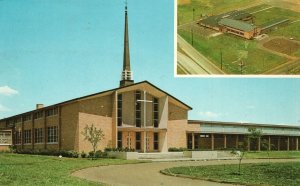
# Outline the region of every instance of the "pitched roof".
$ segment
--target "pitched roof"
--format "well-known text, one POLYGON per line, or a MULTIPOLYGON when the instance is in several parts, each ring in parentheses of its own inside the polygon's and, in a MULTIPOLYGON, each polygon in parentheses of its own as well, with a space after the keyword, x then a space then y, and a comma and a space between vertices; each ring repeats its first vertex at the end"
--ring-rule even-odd
POLYGON ((221 19, 218 23, 218 24, 223 25, 234 28, 239 30, 246 31, 251 31, 255 29, 257 27, 253 25, 242 21, 226 18, 223 19, 221 19))
POLYGON ((6 119, 12 118, 13 117, 18 116, 29 113, 33 111, 36 111, 45 109, 57 106, 74 102, 89 98, 94 96, 98 96, 102 94, 109 94, 115 92, 113 91, 117 91, 131 87, 143 84, 145 84, 149 85, 155 89, 167 95, 177 102, 185 107, 190 110, 192 110, 192 107, 191 107, 163 90, 159 88, 151 83, 147 81, 143 81, 141 82, 140 82, 126 86, 121 87, 104 91, 92 94, 85 96, 80 97, 69 100, 55 104, 45 107, 39 109, 33 110, 15 115, 7 118, 0 119, 0 121, 6 119))

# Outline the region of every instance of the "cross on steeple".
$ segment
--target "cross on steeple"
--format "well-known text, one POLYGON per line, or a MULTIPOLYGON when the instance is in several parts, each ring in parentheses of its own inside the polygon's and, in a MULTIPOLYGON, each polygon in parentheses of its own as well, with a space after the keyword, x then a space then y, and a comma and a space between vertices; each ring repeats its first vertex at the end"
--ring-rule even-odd
POLYGON ((130 58, 129 45, 129 41, 128 24, 128 15, 127 0, 125 2, 125 23, 124 40, 124 48, 123 65, 123 69, 121 77, 120 86, 126 86, 134 83, 134 81, 132 79, 132 73, 130 67, 130 58))

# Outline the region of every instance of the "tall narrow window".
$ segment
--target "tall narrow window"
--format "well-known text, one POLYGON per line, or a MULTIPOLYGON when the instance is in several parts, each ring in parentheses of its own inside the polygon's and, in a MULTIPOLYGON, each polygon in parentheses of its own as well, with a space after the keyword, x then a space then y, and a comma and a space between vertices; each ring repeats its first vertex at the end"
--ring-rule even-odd
POLYGON ((118 148, 122 148, 122 132, 119 131, 117 137, 117 144, 118 148))
POLYGON ((47 127, 47 142, 50 143, 54 143, 58 142, 58 127, 56 126, 50 126, 52 127, 47 127))
POLYGON ((141 102, 137 100, 141 100, 141 91, 136 91, 135 94, 136 105, 135 108, 135 121, 136 127, 141 127, 141 102))
POLYGON ((43 129, 41 128, 35 128, 34 131, 34 135, 35 133, 34 138, 34 142, 37 143, 42 143, 43 141, 43 129))
POLYGON ((117 99, 117 124, 118 126, 122 126, 122 94, 118 94, 117 99))
POLYGON ((158 150, 159 148, 159 133, 155 132, 154 135, 154 139, 153 137, 154 141, 153 139, 154 145, 154 150, 158 150))
POLYGON ((187 147, 188 149, 192 149, 193 143, 192 145, 193 141, 192 143, 192 137, 193 139, 192 133, 188 133, 187 136, 187 147))
POLYGON ((14 134, 16 134, 15 137, 15 143, 17 144, 21 144, 21 138, 22 134, 21 131, 18 131, 14 134))
POLYGON ((159 103, 157 98, 153 98, 153 125, 156 129, 158 127, 159 123, 159 103))
POLYGON ((135 149, 137 150, 141 150, 141 132, 136 132, 136 145, 135 149))
POLYGON ((31 143, 31 130, 24 130, 24 143, 27 144, 31 143))

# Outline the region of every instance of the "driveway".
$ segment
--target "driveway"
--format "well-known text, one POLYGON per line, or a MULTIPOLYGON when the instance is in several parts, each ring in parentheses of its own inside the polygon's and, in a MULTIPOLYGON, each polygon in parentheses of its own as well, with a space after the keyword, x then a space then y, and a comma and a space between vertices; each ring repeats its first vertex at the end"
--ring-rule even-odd
MULTIPOLYGON (((75 172, 71 175, 84 179, 97 182, 105 183, 109 185, 120 186, 130 185, 131 186, 146 186, 150 185, 173 186, 182 185, 186 186, 213 185, 232 185, 230 184, 225 184, 193 179, 176 177, 168 176, 159 173, 160 170, 173 167, 180 166, 187 166, 191 165, 195 166, 232 164, 236 164, 238 160, 222 160, 218 161, 192 161, 170 162, 161 162, 145 163, 137 164, 115 165, 95 167, 84 169, 75 172)), ((243 160, 243 163, 255 163, 268 162, 267 159, 258 159, 254 160, 243 160)), ((270 160, 272 162, 300 161, 289 159, 290 160, 278 159, 276 160, 270 160)))

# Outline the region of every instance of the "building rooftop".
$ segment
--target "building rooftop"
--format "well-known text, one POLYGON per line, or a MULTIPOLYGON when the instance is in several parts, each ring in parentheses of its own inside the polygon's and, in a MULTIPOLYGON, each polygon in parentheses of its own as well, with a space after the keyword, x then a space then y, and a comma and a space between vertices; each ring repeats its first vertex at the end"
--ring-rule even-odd
POLYGON ((218 24, 234 28, 242 31, 246 31, 246 32, 254 30, 256 27, 257 26, 241 21, 228 18, 223 18, 225 19, 221 19, 218 23, 218 24))

